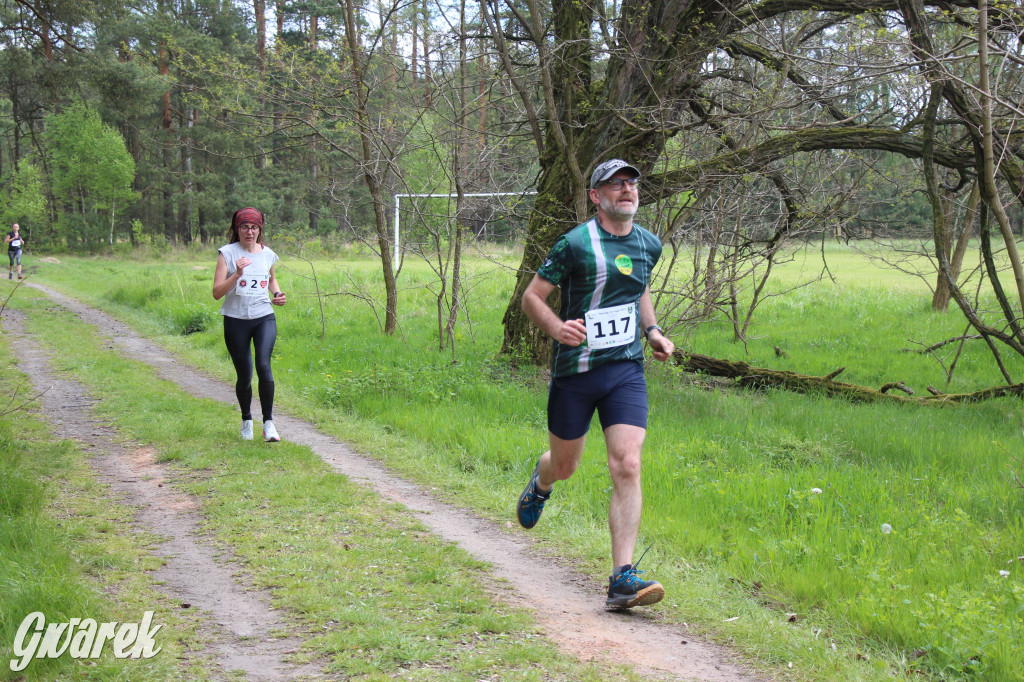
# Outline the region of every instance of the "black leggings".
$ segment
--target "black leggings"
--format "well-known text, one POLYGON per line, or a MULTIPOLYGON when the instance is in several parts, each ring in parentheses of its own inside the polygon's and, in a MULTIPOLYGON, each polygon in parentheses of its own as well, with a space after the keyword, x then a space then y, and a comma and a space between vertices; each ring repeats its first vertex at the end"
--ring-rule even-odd
POLYGON ((243 420, 252 420, 251 412, 253 360, 250 350, 250 343, 255 349, 255 366, 258 377, 258 391, 264 422, 272 419, 274 392, 274 382, 270 361, 277 334, 276 319, 273 313, 251 320, 234 318, 227 316, 223 317, 225 342, 235 368, 237 377, 235 389, 243 420))

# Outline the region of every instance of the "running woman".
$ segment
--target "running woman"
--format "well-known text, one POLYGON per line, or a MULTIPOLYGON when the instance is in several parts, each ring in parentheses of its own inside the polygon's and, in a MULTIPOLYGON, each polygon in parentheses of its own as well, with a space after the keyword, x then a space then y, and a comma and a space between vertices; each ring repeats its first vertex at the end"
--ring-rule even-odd
POLYGON ((230 243, 220 248, 213 287, 214 300, 224 299, 221 310, 223 318, 225 342, 236 371, 235 393, 242 413, 241 436, 243 440, 253 440, 253 424, 251 412, 253 361, 250 345, 254 348, 259 397, 262 411, 264 441, 277 443, 281 439, 273 423, 274 380, 271 369, 271 357, 277 334, 276 319, 271 305, 284 306, 287 300, 275 277, 274 266, 279 257, 262 241, 263 214, 255 208, 242 208, 232 216, 230 243))
POLYGON ((597 207, 597 216, 560 237, 524 293, 521 305, 527 317, 555 341, 547 412, 550 449, 541 456, 517 504, 517 518, 523 527, 532 528, 538 521, 555 482, 570 478, 580 463, 587 432, 595 409, 602 425, 613 488, 608 512, 613 565, 605 604, 608 608, 621 609, 652 604, 662 600, 665 591, 659 582, 640 579, 633 556, 642 510, 641 453, 646 434, 648 407, 641 335, 646 335, 656 360, 667 361, 675 347, 657 325, 649 287, 652 271, 663 250, 658 237, 632 222, 637 207, 640 170, 617 158, 598 165, 591 176, 589 198, 597 207), (556 287, 561 287, 561 308, 558 314, 546 302, 556 287))
POLYGON ((20 229, 18 224, 14 223, 11 230, 5 237, 5 241, 8 245, 9 263, 9 279, 13 279, 14 266, 17 265, 18 280, 23 279, 21 259, 22 259, 22 250, 25 239, 20 234, 20 229))

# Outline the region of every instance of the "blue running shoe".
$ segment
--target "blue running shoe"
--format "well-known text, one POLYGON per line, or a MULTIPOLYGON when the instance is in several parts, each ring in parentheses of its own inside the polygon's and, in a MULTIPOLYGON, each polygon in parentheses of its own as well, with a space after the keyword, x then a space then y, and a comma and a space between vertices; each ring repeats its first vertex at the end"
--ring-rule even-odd
POLYGON ((613 609, 626 609, 638 606, 645 606, 659 602, 664 596, 664 589, 661 584, 656 581, 649 581, 641 580, 638 575, 644 571, 637 571, 638 560, 636 564, 628 565, 619 573, 610 577, 608 595, 605 607, 613 609))
POLYGON ((546 502, 551 494, 550 490, 545 493, 540 493, 538 487, 539 465, 539 459, 529 482, 518 500, 516 510, 518 522, 525 528, 529 529, 535 526, 540 518, 546 502))

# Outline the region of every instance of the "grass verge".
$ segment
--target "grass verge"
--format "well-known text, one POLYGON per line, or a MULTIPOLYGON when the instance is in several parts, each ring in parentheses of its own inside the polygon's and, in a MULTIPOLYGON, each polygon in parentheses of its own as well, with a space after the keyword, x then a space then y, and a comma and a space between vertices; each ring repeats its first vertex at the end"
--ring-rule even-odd
POLYGON ((525 612, 500 604, 486 592, 484 567, 458 549, 431 536, 399 506, 385 502, 331 470, 307 448, 288 443, 273 446, 243 442, 208 415, 223 410, 223 406, 192 398, 158 377, 147 365, 127 360, 95 338, 95 331, 67 312, 34 299, 21 302, 29 312, 29 330, 60 359, 60 368, 85 385, 98 400, 96 411, 126 436, 154 447, 172 470, 177 485, 201 500, 205 532, 245 566, 246 579, 253 587, 269 590, 275 606, 286 608, 302 632, 310 633, 296 660, 324 660, 329 673, 349 679, 503 679, 630 679, 629 673, 564 658, 537 632, 525 612))
MULTIPOLYGON (((808 679, 871 679, 911 673, 999 680, 1024 677, 1021 605, 1024 493, 1011 484, 1007 467, 1024 448, 1019 400, 942 409, 860 405, 778 392, 734 392, 660 367, 649 374, 652 414, 645 456, 645 513, 641 544, 655 543, 644 563, 670 595, 659 609, 671 620, 693 623, 786 675, 808 679)), ((410 267, 403 275, 400 335, 380 337, 372 313, 346 297, 325 298, 324 340, 316 297, 298 272, 280 273, 292 303, 278 314, 280 335, 274 363, 280 404, 425 484, 443 487, 455 500, 503 523, 511 518, 511 504, 545 445, 542 376, 495 359, 508 286, 503 273, 467 263, 470 285, 465 302, 472 323, 458 327, 455 350, 438 354, 429 275, 410 267)), ((844 379, 870 385, 901 378, 916 386, 945 384, 941 365, 928 356, 901 352, 913 342, 954 336, 963 330, 955 317, 932 314, 922 293, 872 269, 854 286, 817 285, 766 303, 747 348, 750 363, 820 374, 850 364, 844 379), (789 359, 774 359, 776 344, 788 351, 789 359)), ((207 371, 232 380, 218 325, 183 337, 174 310, 186 304, 217 310, 209 295, 213 263, 159 265, 76 259, 45 273, 49 281, 121 317, 207 371), (80 283, 110 280, 111 286, 82 287, 80 283)), ((553 552, 574 557, 599 585, 607 574, 607 477, 601 440, 594 430, 578 473, 558 490, 535 534, 553 552)), ((965 347, 949 390, 969 390, 1001 382, 980 346, 965 347)), ((319 263, 321 289, 331 291, 352 281, 375 288, 373 263, 319 263)), ((688 346, 711 355, 735 356, 743 350, 726 342, 728 329, 715 322, 700 330, 688 346)), ((235 416, 221 409, 224 434, 235 416)))
MULTIPOLYGON (((195 622, 177 612, 177 605, 158 592, 148 573, 160 564, 147 550, 156 538, 132 529, 132 510, 112 500, 105 485, 98 481, 88 463, 89 456, 80 444, 60 437, 31 404, 0 417, 0 639, 0 679, 47 680, 70 677, 93 680, 161 680, 192 676, 202 669, 201 661, 182 658, 190 643, 202 646, 195 622), (15 636, 23 620, 30 613, 43 612, 47 623, 69 622, 72 618, 92 618, 99 622, 139 622, 147 610, 155 611, 153 622, 164 626, 155 638, 163 650, 151 659, 115 660, 110 644, 99 659, 45 658, 32 660, 22 672, 11 671, 10 660, 22 658, 24 650, 15 655, 15 636)), ((7 407, 16 407, 34 395, 27 377, 18 370, 18 348, 10 346, 8 335, 0 334, 0 395, 7 407)))

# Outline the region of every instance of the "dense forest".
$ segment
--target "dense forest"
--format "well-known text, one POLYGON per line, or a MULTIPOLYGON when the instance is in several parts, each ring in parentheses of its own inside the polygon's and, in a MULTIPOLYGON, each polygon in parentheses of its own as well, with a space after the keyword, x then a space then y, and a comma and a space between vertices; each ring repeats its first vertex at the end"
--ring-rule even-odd
POLYGON ((526 246, 505 321, 506 350, 526 345, 539 357, 545 350, 518 310, 517 296, 556 237, 589 214, 585 181, 595 164, 612 156, 627 158, 644 171, 642 222, 659 233, 672 255, 657 287, 659 309, 681 325, 724 310, 741 338, 773 268, 790 245, 816 239, 889 240, 931 260, 936 310, 954 300, 978 332, 1024 351, 1019 312, 1024 300, 1024 275, 1016 242, 1024 229, 1024 46, 1024 10, 1014 3, 962 0, 746 0, 498 1, 328 0, 0 0, 0 220, 20 223, 32 247, 83 252, 219 240, 234 209, 249 204, 266 211, 269 235, 302 243, 361 242, 381 259, 387 332, 395 329, 395 275, 407 253, 426 258, 443 278, 450 329, 459 306, 459 251, 473 235, 526 246), (966 279, 982 270, 998 298, 997 322, 986 321, 966 279), (400 204, 401 222, 412 238, 394 249, 396 196, 423 195, 400 204), (965 266, 968 242, 980 236, 980 269, 965 266), (997 273, 1011 273, 1007 292, 997 273))
MULTIPOLYGON (((0 5, 0 170, 4 221, 20 220, 35 244, 93 249, 109 243, 163 238, 175 243, 212 239, 238 205, 263 207, 275 226, 315 236, 372 232, 374 189, 390 208, 393 194, 440 192, 524 192, 535 189, 540 154, 535 139, 549 109, 563 106, 546 100, 544 59, 562 60, 558 43, 530 31, 552 31, 551 7, 406 1, 369 3, 202 0, 4 0, 0 5), (369 148, 363 148, 362 130, 369 131, 369 148)), ((722 108, 739 120, 755 92, 784 86, 770 72, 813 40, 818 62, 833 73, 805 77, 805 93, 835 79, 829 105, 846 119, 909 116, 904 101, 914 65, 876 62, 894 53, 895 27, 879 11, 851 37, 837 7, 833 12, 804 12, 803 26, 764 22, 755 29, 773 43, 756 48, 750 37, 736 36, 700 57, 699 78, 705 82, 704 111, 683 124, 696 132, 722 108), (839 48, 849 51, 848 65, 836 59, 839 48), (874 65, 855 50, 876 52, 874 65)), ((854 154, 816 180, 837 205, 819 209, 817 227, 855 236, 931 232, 930 206, 919 173, 898 152, 873 150, 854 154)), ((585 39, 605 45, 589 77, 596 82, 615 59, 616 13, 625 19, 631 3, 592 8, 585 39)), ((794 101, 764 99, 759 127, 792 125, 794 101)), ((710 139, 682 132, 661 154, 666 159, 698 157, 710 139)), ((479 233, 499 215, 482 199, 462 210, 479 233)), ((730 192, 721 192, 714 209, 727 216, 730 192)), ((662 135, 676 137, 678 122, 661 121, 662 135)), ((1012 50, 998 68, 1019 71, 1012 50)), ((649 105, 634 107, 635 118, 655 116, 649 105)), ((1011 218, 1020 230, 1021 210, 1011 205, 1011 218)), ((787 77, 798 83, 796 58, 787 77)), ((724 140, 729 121, 715 124, 724 140)), ((1007 101, 1020 90, 1004 90, 1007 101)))
MULTIPOLYGON (((451 24, 459 9, 418 4, 350 8, 326 2, 243 3, 217 0, 137 2, 101 1, 3 2, 0 17, 0 162, 3 220, 20 222, 34 246, 91 251, 113 244, 165 240, 176 244, 221 239, 232 210, 245 205, 259 206, 269 217, 270 229, 313 238, 336 234, 350 240, 375 223, 365 166, 385 179, 377 186, 389 203, 395 193, 450 193, 454 188, 451 148, 461 144, 478 156, 458 171, 466 191, 527 191, 537 163, 520 143, 522 124, 503 102, 507 96, 478 37, 466 39, 469 28, 451 24), (370 151, 361 149, 359 119, 373 128, 370 151), (461 98, 473 101, 472 121, 457 121, 461 98)), ((489 220, 466 218, 481 231, 507 226, 481 201, 489 220)))

